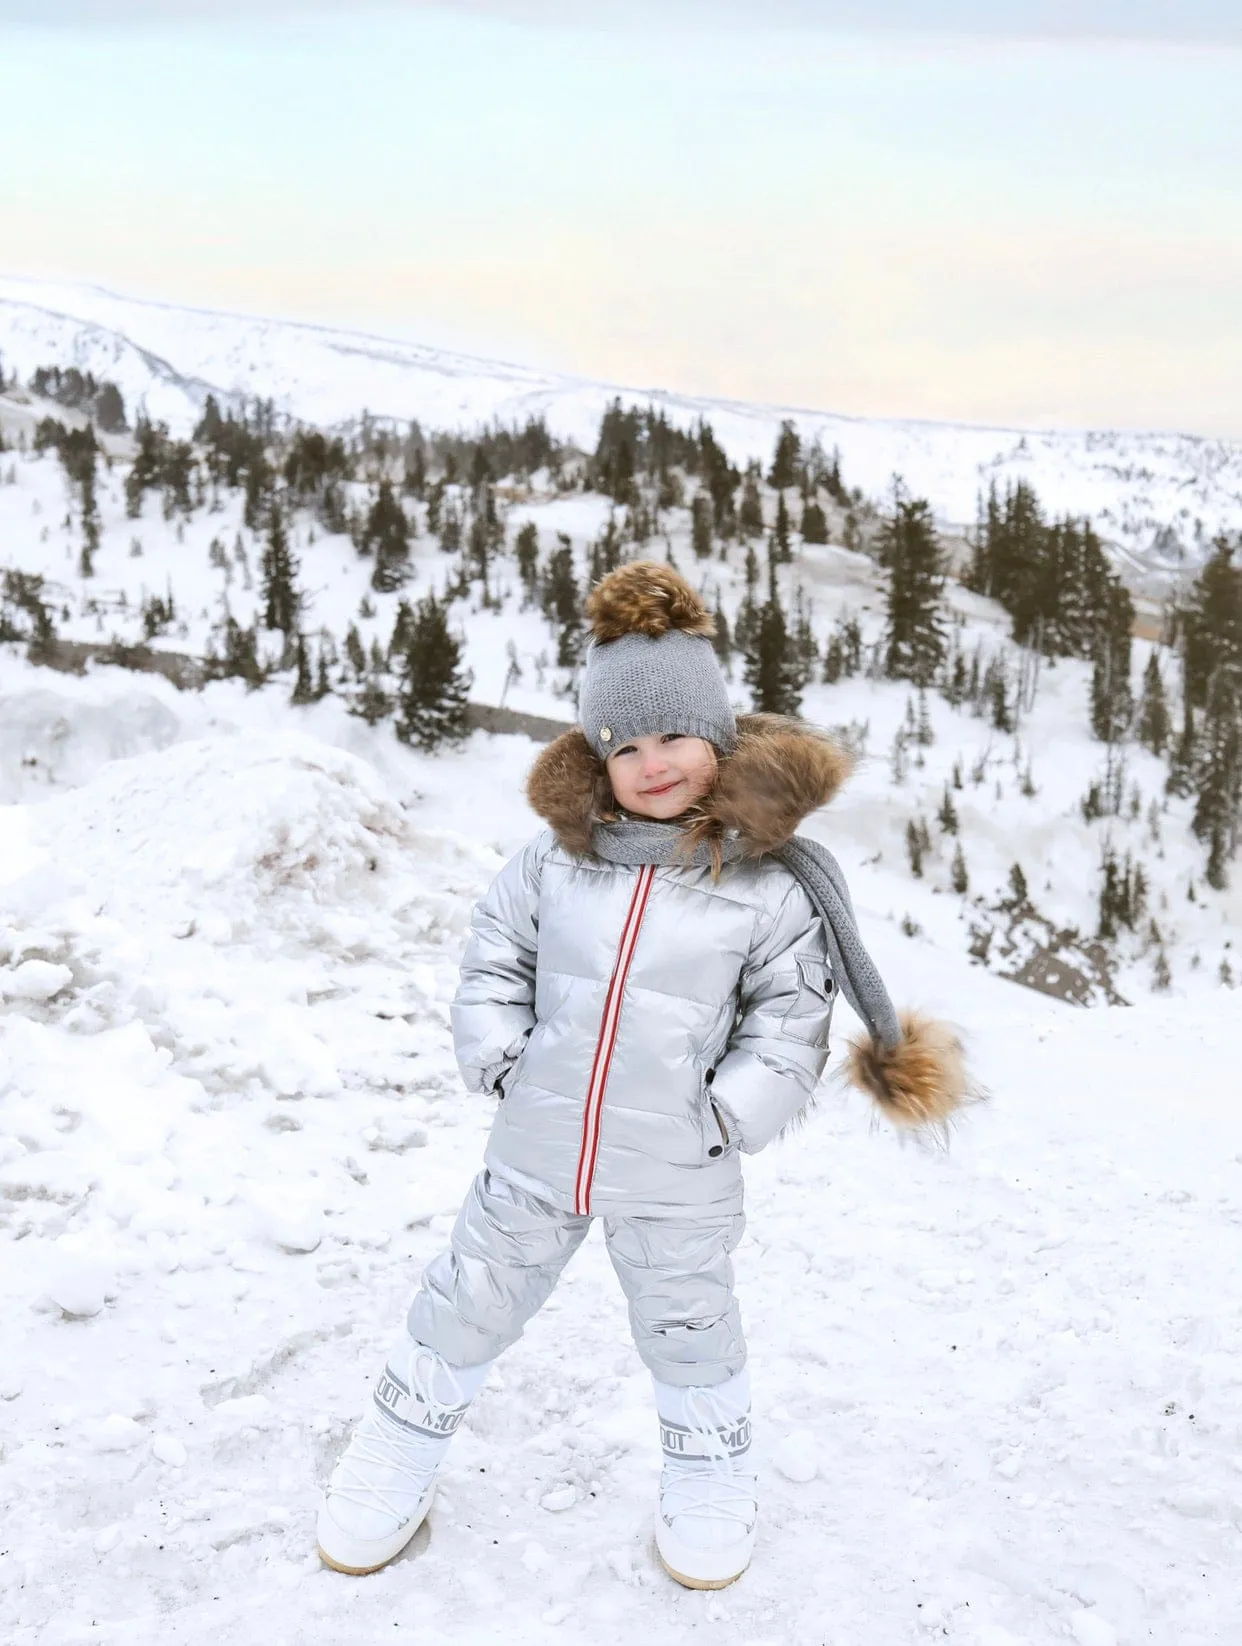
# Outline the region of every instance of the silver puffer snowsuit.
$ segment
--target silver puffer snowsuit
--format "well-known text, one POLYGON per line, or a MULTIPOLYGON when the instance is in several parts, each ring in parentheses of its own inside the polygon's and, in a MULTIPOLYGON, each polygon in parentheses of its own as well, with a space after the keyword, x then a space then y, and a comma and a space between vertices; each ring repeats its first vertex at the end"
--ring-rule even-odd
POLYGON ((546 830, 507 865, 476 909, 452 1014, 456 1056, 470 1090, 504 1089, 485 1159, 493 1173, 576 1215, 620 1211, 649 1215, 741 1206, 739 1146, 748 1153, 762 1148, 806 1103, 824 1067, 833 994, 822 925, 792 874, 769 859, 728 864, 715 882, 708 868, 630 867, 572 857, 546 830))
POLYGON ((412 1335, 457 1365, 476 1364, 502 1351, 546 1298, 595 1215, 601 1217, 610 1255, 628 1297, 636 1345, 657 1378, 676 1384, 722 1383, 746 1360, 728 1256, 743 1231, 740 1153, 761 1150, 808 1102, 825 1065, 834 991, 823 928, 805 892, 788 870, 762 854, 726 864, 716 879, 708 868, 624 867, 572 850, 547 829, 507 864, 476 908, 452 1013, 455 1049, 466 1085, 500 1098, 482 1171, 458 1219, 451 1250, 430 1265, 408 1321, 412 1335))

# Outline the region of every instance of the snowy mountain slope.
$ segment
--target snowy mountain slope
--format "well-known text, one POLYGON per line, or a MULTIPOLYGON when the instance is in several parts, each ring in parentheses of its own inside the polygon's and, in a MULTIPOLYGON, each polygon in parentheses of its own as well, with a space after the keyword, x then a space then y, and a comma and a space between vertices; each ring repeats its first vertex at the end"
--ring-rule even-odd
MULTIPOLYGON (((1203 884, 1203 850, 1188 829, 1194 801, 1165 795, 1163 764, 1138 746, 1127 751, 1122 815, 1085 822, 1080 809, 1089 785, 1102 779, 1106 755, 1087 730, 1089 666, 1066 660, 1041 670, 1034 702, 1014 735, 996 733, 986 718, 930 697, 930 747, 912 749, 897 772, 891 751, 915 706, 905 685, 861 676, 806 688, 804 711, 820 723, 855 727, 866 756, 824 836, 838 851, 846 834, 871 866, 877 914, 911 929, 912 941, 963 953, 1006 919, 1001 908, 1015 861, 1029 878, 1035 907, 1059 927, 1096 932, 1102 853, 1108 846, 1142 864, 1149 884, 1148 911, 1138 929, 1118 943, 1116 985, 1126 1000, 1149 995, 1163 953, 1177 992, 1213 991, 1242 970, 1234 944, 1242 916, 1242 885, 1215 894, 1203 884), (906 827, 919 819, 931 829, 931 848, 923 876, 910 876, 906 827), (950 867, 959 841, 969 870, 970 897, 953 894, 950 867), (936 821, 947 788, 953 792, 960 832, 948 835, 936 821)), ((222 612, 247 625, 261 614, 260 542, 242 524, 240 495, 170 523, 151 498, 137 520, 125 514, 120 465, 100 474, 101 539, 92 579, 78 575, 79 536, 58 460, 9 454, 0 468, 1 564, 44 575, 62 637, 80 641, 140 640, 143 601, 173 594, 177 621, 156 644, 202 657, 218 639, 222 612)), ((88 777, 106 760, 209 729, 212 713, 235 714, 235 688, 223 683, 184 697, 145 678, 105 670, 110 710, 97 725, 89 705, 94 688, 4 657, 0 647, 0 801, 33 798, 88 777)), ((478 701, 568 720, 573 713, 556 660, 556 634, 538 609, 522 603, 512 559, 495 562, 492 606, 482 608, 476 592, 451 606, 478 701)), ((443 588, 456 562, 425 532, 413 541, 408 582, 395 594, 377 594, 370 586, 371 562, 358 556, 350 541, 291 521, 307 636, 326 629, 339 644, 352 623, 366 648, 387 646, 400 600, 443 588)), ((803 588, 820 651, 842 620, 856 619, 868 644, 883 632, 883 580, 867 557, 834 546, 803 546, 780 580, 787 609, 803 588)), ((246 699, 246 724, 301 727, 399 773, 401 751, 388 724, 366 741, 340 699, 290 709, 286 679, 246 699)), ((502 504, 509 541, 526 520, 535 524, 542 554, 566 537, 580 569, 608 520, 609 502, 593 494, 533 495, 502 504)), ((687 509, 666 516, 668 545, 733 622, 744 590, 739 548, 725 561, 694 562, 687 509)), ((950 584, 949 601, 962 654, 986 661, 1004 647, 1009 623, 999 607, 950 584)), ((732 670, 734 703, 750 706, 739 659, 732 670)), ((1148 647, 1139 641, 1133 665, 1136 692, 1148 647)), ((998 948, 990 963, 1015 971, 998 948)), ((276 656, 280 637, 268 636, 264 649, 276 656)))
MULTIPOLYGON (((503 852, 532 828, 515 781, 531 746, 492 738, 434 762, 407 753, 398 778, 298 733, 229 728, 220 697, 208 733, 107 766, 77 791, 0 811, 0 1292, 7 1326, 0 1380, 0 1637, 16 1646, 101 1642, 298 1646, 341 1638, 535 1643, 712 1640, 728 1646, 1074 1643, 1100 1646, 1226 1646, 1242 1613, 1237 1415, 1242 1388, 1242 1125, 1230 1091, 1242 995, 1081 1014, 998 982, 951 955, 928 956, 865 908, 874 897, 846 847, 870 942, 896 996, 962 1022, 992 1101, 968 1115, 947 1153, 908 1148, 831 1085, 808 1129, 749 1164, 749 1227, 737 1264, 753 1357, 766 1520, 752 1571, 720 1597, 679 1591, 655 1567, 648 1528, 659 1455, 647 1380, 628 1342, 623 1305, 597 1239, 490 1382, 455 1447, 427 1533, 388 1571, 362 1582, 321 1570, 313 1554, 314 1497, 359 1410, 389 1334, 477 1166, 491 1105, 459 1090, 446 1014, 470 903, 501 860, 472 834, 446 833, 483 811, 503 852)), ((106 680, 72 683, 99 700, 106 680)))
POLYGON ((769 457, 781 418, 793 417, 806 437, 840 449, 846 482, 882 497, 898 473, 915 493, 929 497, 941 518, 960 524, 973 520, 977 494, 993 480, 1029 479, 1052 511, 1091 515, 1139 575, 1163 576, 1198 558, 1214 533, 1242 522, 1242 443, 1175 434, 1108 431, 1048 432, 853 418, 802 408, 756 406, 639 387, 620 387, 358 333, 139 302, 93 288, 0 278, 0 356, 25 378, 40 364, 72 364, 117 382, 129 403, 183 431, 196 420, 206 393, 271 397, 282 412, 325 426, 353 422, 362 412, 449 429, 543 415, 555 431, 591 448, 603 409, 614 398, 660 406, 681 423, 705 416, 734 458, 769 457))
MULTIPOLYGON (((1090 785, 1102 779, 1106 753, 1088 731, 1089 665, 1069 659, 1040 669, 1034 701, 1014 734, 997 734, 988 720, 931 694, 928 711, 932 746, 912 747, 895 777, 893 746, 914 707, 907 686, 863 675, 806 688, 804 711, 814 721, 864 731, 865 759, 824 835, 836 851, 846 838, 869 863, 864 894, 883 918, 909 926, 912 942, 962 954, 1006 923, 1001 904, 1015 861, 1030 880, 1033 903, 1057 927, 1096 932, 1102 856, 1108 846, 1142 864, 1150 887, 1145 918, 1118 945, 1117 989, 1125 1000, 1149 996, 1162 952, 1177 992, 1211 992, 1239 977, 1242 884, 1214 893, 1203 882, 1203 847, 1189 832, 1194 800, 1165 795, 1166 767, 1139 746, 1127 749, 1122 814, 1085 821, 1080 807, 1090 785), (919 819, 931 830, 931 848, 922 876, 910 875, 905 831, 919 819), (959 842, 969 871, 969 898, 952 892, 950 865, 959 842), (960 832, 947 834, 936 820, 947 788, 952 791, 960 832)), ((99 474, 101 537, 92 579, 79 576, 80 532, 59 462, 50 453, 40 459, 9 453, 1 462, 0 517, 0 564, 45 576, 62 637, 79 641, 140 640, 143 600, 172 593, 177 620, 155 644, 202 657, 217 641, 224 611, 246 626, 261 616, 261 540, 243 526, 240 493, 171 522, 150 497, 137 520, 126 515, 121 464, 99 474)), ((72 706, 93 688, 0 656, 0 800, 29 799, 89 776, 104 759, 168 743, 160 705, 178 721, 206 730, 213 712, 236 715, 234 687, 220 683, 196 698, 118 673, 108 696, 139 694, 115 713, 107 734, 72 706)), ((477 589, 451 605, 478 701, 568 720, 574 713, 556 657, 556 633, 538 609, 523 603, 512 555, 494 564, 491 606, 483 607, 477 589)), ((339 647, 352 623, 366 649, 388 647, 400 600, 443 589, 457 564, 423 528, 412 543, 408 582, 394 594, 378 594, 369 586, 373 563, 302 515, 290 521, 307 637, 327 629, 339 647)), ((838 546, 803 546, 779 578, 787 610, 803 588, 820 653, 842 620, 856 619, 868 644, 883 633, 884 582, 871 559, 838 546)), ((287 678, 246 700, 246 724, 298 727, 401 772, 401 751, 388 724, 366 740, 340 699, 290 709, 287 678)), ((583 577, 589 549, 608 523, 610 504, 597 494, 542 495, 537 490, 500 504, 510 544, 525 521, 535 524, 541 556, 567 538, 583 577)), ((733 622, 744 591, 741 548, 699 563, 690 546, 689 510, 666 511, 667 546, 733 622)), ((986 662, 1005 646, 1010 624, 1000 607, 951 583, 948 598, 962 655, 986 662)), ((739 658, 733 664, 733 697, 739 709, 750 706, 739 658)), ((1136 642, 1132 684, 1137 694, 1149 646, 1136 642)), ((271 635, 264 649, 277 655, 280 637, 271 635)), ((663 538, 646 551, 662 557, 663 538)))

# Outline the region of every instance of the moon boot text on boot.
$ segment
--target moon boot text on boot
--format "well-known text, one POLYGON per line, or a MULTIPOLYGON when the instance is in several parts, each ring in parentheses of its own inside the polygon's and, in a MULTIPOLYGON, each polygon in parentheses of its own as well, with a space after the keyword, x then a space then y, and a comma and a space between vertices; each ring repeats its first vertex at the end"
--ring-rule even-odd
POLYGON ((655 1524, 656 1548, 667 1573, 685 1587, 708 1589, 724 1588, 741 1576, 750 1560, 757 1532, 757 1477, 750 1463, 751 1426, 749 1381, 745 1368, 721 1386, 680 1388, 655 1382, 664 1459, 655 1524))
POLYGON ((374 1389, 371 1406, 358 1425, 327 1486, 316 1529, 320 1557, 329 1567, 349 1575, 364 1575, 378 1570, 402 1552, 425 1518, 433 1499, 437 1472, 471 1399, 484 1382, 489 1365, 451 1369, 434 1351, 405 1337, 394 1351, 374 1389))

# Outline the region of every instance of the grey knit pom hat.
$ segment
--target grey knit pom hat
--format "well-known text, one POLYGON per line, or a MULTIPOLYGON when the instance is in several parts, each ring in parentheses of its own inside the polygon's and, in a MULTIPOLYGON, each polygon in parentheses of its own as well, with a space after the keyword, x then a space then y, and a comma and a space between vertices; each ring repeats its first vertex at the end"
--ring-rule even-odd
POLYGON ((579 719, 589 743, 601 760, 635 737, 671 732, 703 738, 724 753, 731 753, 737 745, 737 729, 726 683, 710 639, 716 626, 697 594, 673 567, 658 562, 638 560, 605 575, 587 602, 592 631, 580 686, 579 719))

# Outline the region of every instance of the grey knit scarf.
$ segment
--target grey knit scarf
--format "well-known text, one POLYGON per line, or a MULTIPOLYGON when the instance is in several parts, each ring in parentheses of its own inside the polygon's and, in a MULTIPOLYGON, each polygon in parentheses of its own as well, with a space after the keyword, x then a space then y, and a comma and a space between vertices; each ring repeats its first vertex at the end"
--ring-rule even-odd
MULTIPOLYGON (((824 926, 835 981, 873 1039, 891 1050, 899 1044, 902 1034, 897 1015, 877 968, 862 943, 844 874, 833 855, 821 843, 795 835, 781 847, 768 855, 785 866, 805 889, 824 926)), ((682 829, 677 823, 627 816, 616 822, 596 824, 592 832, 592 851, 605 861, 636 867, 648 864, 710 867, 713 849, 704 842, 688 856, 678 850, 682 829)), ((743 843, 734 836, 720 843, 724 862, 739 861, 744 855, 743 843)))

